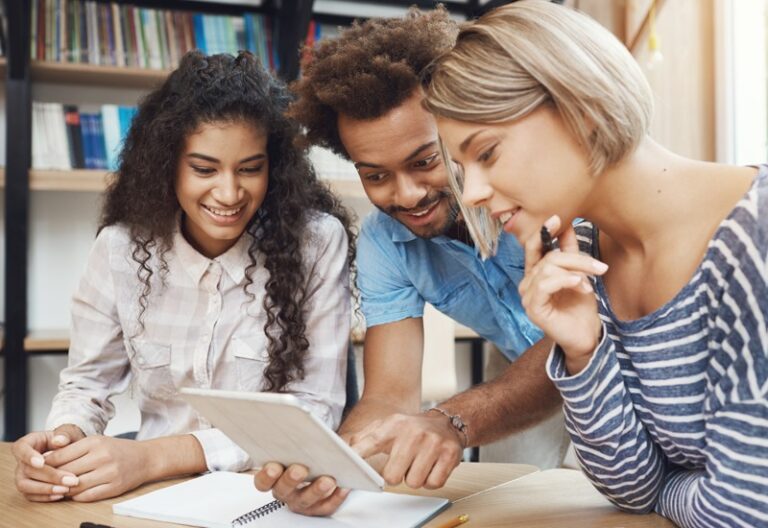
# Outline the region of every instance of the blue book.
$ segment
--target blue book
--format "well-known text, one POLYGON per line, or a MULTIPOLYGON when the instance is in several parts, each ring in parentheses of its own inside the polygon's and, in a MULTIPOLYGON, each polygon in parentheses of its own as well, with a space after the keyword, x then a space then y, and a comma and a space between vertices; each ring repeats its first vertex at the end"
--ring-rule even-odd
POLYGON ((243 15, 244 23, 244 31, 245 49, 254 52, 256 51, 254 40, 254 34, 252 24, 253 24, 252 17, 251 13, 246 13, 243 15))
POLYGON ((94 129, 95 146, 98 169, 108 169, 108 165, 107 158, 103 122, 101 114, 94 114, 93 122, 95 123, 94 129))
POLYGON ((129 106, 120 106, 118 109, 119 114, 120 134, 119 152, 122 152, 126 138, 130 129, 132 121, 137 112, 137 108, 129 106))
POLYGON ((127 135, 131 125, 133 117, 137 114, 137 107, 127 106, 119 106, 118 108, 120 129, 120 136, 121 148, 122 150, 122 145, 127 135))
POLYGON ((84 156, 84 164, 86 169, 97 169, 97 164, 95 160, 94 145, 92 126, 92 114, 86 113, 80 113, 81 128, 82 144, 84 156))
POLYGON ((193 17, 194 28, 195 44, 196 48, 205 54, 208 54, 208 49, 205 37, 203 15, 201 14, 194 14, 193 17))

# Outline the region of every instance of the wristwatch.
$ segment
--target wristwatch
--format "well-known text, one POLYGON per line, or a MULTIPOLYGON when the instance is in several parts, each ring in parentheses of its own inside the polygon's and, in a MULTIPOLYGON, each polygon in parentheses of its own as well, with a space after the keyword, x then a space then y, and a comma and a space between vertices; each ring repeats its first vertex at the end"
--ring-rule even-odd
POLYGON ((467 447, 469 443, 468 438, 468 427, 462 419, 458 414, 451 414, 445 410, 439 407, 431 407, 424 412, 436 411, 442 414, 448 418, 450 425, 462 434, 464 439, 464 443, 463 448, 467 447))

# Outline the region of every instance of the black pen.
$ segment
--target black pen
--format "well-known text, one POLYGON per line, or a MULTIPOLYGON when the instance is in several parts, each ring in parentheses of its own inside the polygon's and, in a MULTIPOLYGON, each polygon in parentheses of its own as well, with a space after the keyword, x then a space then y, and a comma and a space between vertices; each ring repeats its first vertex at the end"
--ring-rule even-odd
POLYGON ((542 226, 540 232, 541 241, 542 245, 542 256, 553 250, 555 247, 555 242, 552 236, 546 226, 542 226))

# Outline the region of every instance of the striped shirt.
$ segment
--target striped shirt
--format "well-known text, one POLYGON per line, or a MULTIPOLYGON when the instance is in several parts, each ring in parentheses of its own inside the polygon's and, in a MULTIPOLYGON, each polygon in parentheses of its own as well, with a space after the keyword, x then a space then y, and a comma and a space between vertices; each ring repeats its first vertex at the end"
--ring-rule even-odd
MULTIPOLYGON (((638 513, 655 511, 683 527, 768 527, 768 257, 768 167, 762 166, 749 191, 718 227, 694 276, 672 300, 649 315, 633 321, 620 321, 612 311, 601 279, 594 281, 603 328, 603 337, 584 371, 569 377, 561 350, 555 347, 550 355, 546 370, 563 395, 567 426, 582 467, 597 489, 619 508, 638 513)), ((589 223, 576 227, 581 245, 597 257, 597 232, 589 223)))
MULTIPOLYGON (((115 410, 110 398, 130 387, 141 412, 139 440, 188 433, 199 439, 209 470, 246 470, 251 465, 248 455, 177 396, 179 387, 193 387, 260 392, 264 381, 263 371, 268 361, 263 302, 269 272, 259 263, 249 272, 254 282, 247 288, 253 299, 244 290, 250 236, 242 236, 226 253, 210 260, 195 250, 177 229, 172 248, 165 256, 168 268, 165 286, 154 272, 142 332, 138 324, 138 296, 144 287, 135 275, 138 265, 131 257, 133 248, 127 226, 110 226, 99 232, 73 302, 71 340, 68 366, 60 374, 60 385, 46 424, 49 430, 66 423, 76 424, 86 435, 101 434, 115 410)), ((324 213, 309 221, 303 252, 307 271, 305 319, 309 350, 304 362, 305 377, 290 384, 288 390, 304 401, 316 416, 334 429, 339 425, 345 400, 346 359, 351 318, 347 260, 347 238, 340 221, 324 213)), ((157 272, 160 264, 154 255, 148 265, 157 272)))

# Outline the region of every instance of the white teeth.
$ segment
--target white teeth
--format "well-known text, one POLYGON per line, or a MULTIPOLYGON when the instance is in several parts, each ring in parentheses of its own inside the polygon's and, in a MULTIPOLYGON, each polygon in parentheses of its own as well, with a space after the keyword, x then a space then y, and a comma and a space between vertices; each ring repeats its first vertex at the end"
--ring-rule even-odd
POLYGON ((239 213, 242 207, 235 209, 226 210, 222 209, 218 209, 213 207, 204 205, 205 208, 218 216, 233 216, 239 213))
POLYGON ((407 213, 412 216, 419 217, 426 215, 427 213, 431 211, 434 206, 434 204, 420 212, 416 213, 407 213))
POLYGON ((502 224, 506 223, 519 209, 520 208, 517 208, 512 211, 509 211, 504 213, 499 216, 499 220, 500 220, 502 224))

